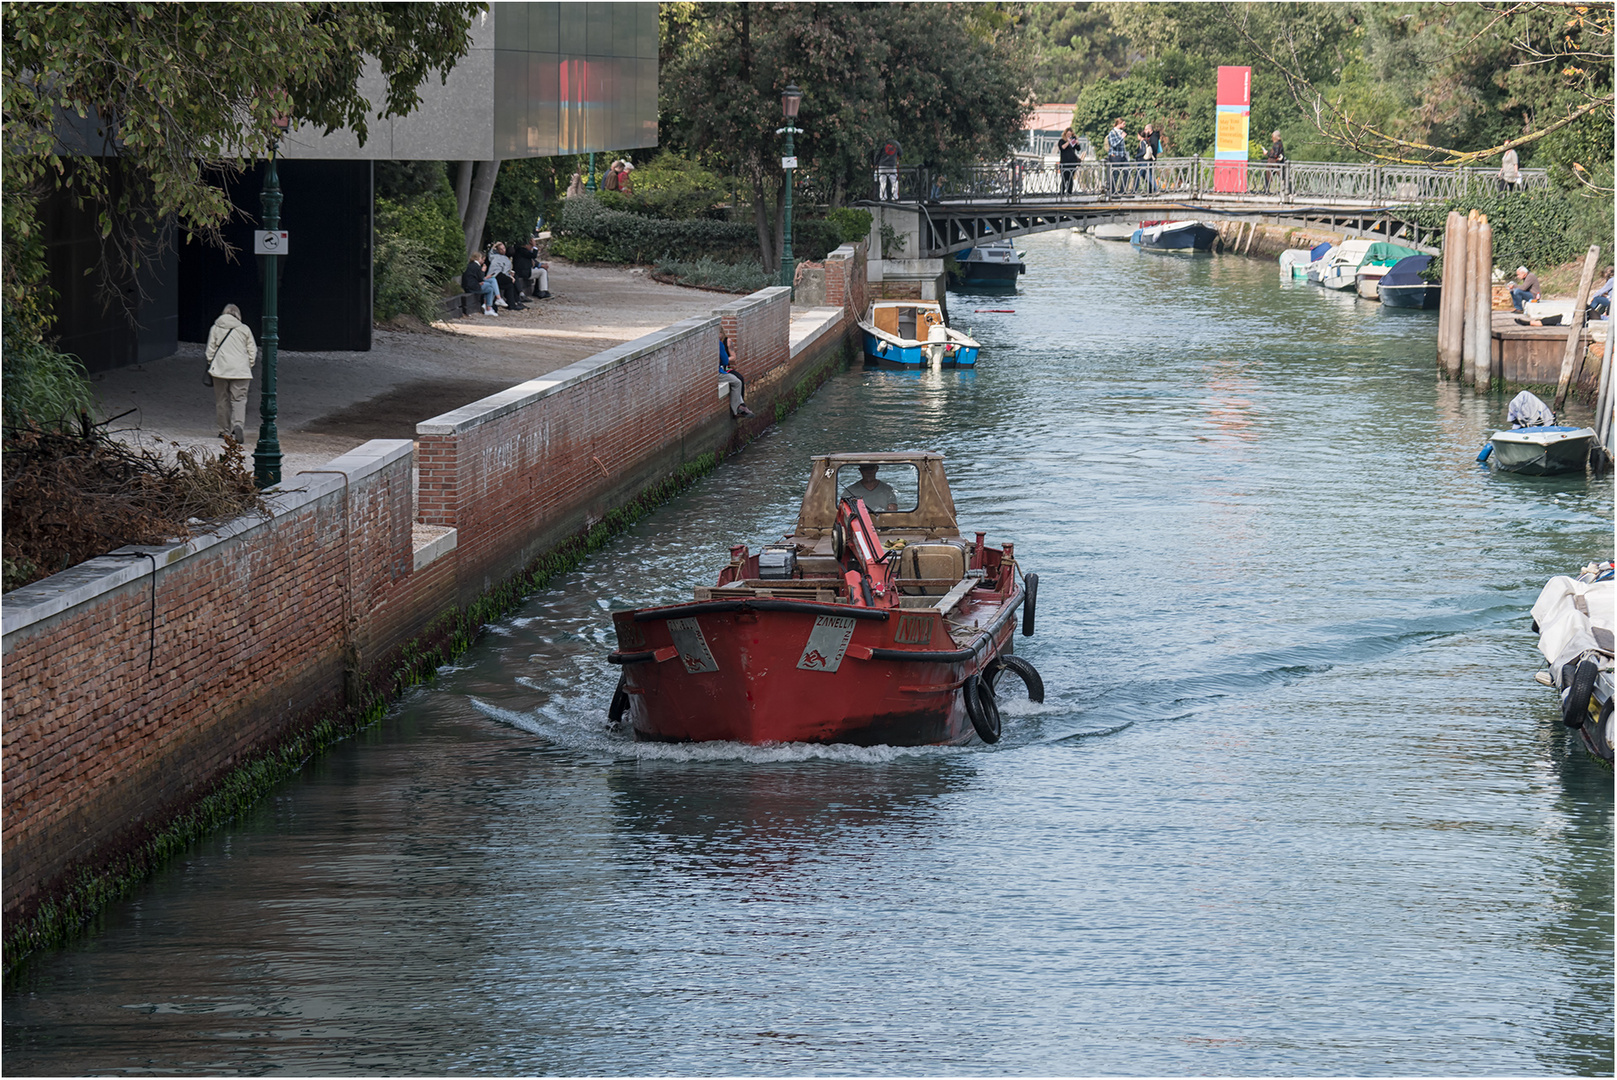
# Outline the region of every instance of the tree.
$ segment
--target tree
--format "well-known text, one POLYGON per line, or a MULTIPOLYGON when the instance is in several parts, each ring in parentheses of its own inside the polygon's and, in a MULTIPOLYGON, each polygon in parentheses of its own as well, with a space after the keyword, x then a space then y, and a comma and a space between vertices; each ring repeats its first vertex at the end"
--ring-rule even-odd
POLYGON ((42 260, 19 258, 40 236, 37 203, 52 188, 68 189, 94 209, 102 235, 101 280, 111 295, 134 275, 170 222, 192 235, 222 246, 219 229, 233 210, 220 182, 268 153, 279 115, 328 131, 348 126, 364 143, 369 116, 401 116, 420 104, 418 88, 434 69, 442 79, 468 50, 470 20, 484 3, 68 4, 8 3, 0 30, 0 91, 4 98, 3 182, 5 203, 4 300, 10 310, 40 310, 42 260), (374 60, 386 80, 385 101, 373 104, 360 94, 357 82, 368 60, 374 60))
POLYGON ((1020 139, 1020 124, 1028 109, 1027 79, 1011 50, 1010 17, 997 5, 941 4, 677 3, 662 5, 662 145, 681 150, 710 167, 745 178, 751 190, 760 250, 766 269, 779 267, 783 188, 780 92, 794 81, 804 92, 795 149, 804 171, 839 206, 848 192, 868 190, 874 146, 890 135, 903 143, 906 161, 943 169, 1001 156, 1020 139))

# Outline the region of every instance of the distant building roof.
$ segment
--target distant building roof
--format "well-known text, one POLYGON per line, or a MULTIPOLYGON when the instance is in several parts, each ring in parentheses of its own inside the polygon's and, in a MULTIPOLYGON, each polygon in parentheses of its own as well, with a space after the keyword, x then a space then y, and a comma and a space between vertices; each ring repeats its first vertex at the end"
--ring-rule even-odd
POLYGON ((1075 104, 1045 104, 1035 109, 1023 125, 1025 130, 1043 130, 1060 131, 1071 125, 1075 109, 1075 104))

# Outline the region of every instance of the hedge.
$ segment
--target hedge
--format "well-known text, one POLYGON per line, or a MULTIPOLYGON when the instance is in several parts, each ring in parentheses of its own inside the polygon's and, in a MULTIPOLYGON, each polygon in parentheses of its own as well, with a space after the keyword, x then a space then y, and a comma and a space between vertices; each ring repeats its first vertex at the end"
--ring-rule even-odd
MULTIPOLYGON (((705 219, 670 220, 610 209, 590 194, 580 194, 565 198, 556 230, 557 238, 568 241, 583 240, 594 241, 589 247, 599 261, 652 263, 665 258, 688 259, 704 256, 733 259, 756 255, 757 235, 754 225, 705 219)), ((567 250, 585 245, 553 244, 553 250, 567 258, 567 250)))

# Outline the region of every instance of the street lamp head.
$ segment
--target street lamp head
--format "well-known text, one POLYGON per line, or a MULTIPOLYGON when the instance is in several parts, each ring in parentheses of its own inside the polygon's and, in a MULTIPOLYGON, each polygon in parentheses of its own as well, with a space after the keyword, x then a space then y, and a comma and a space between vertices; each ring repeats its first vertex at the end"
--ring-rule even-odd
POLYGON ((798 115, 799 108, 802 98, 802 91, 793 84, 789 84, 781 94, 781 101, 784 115, 787 120, 794 120, 798 115))

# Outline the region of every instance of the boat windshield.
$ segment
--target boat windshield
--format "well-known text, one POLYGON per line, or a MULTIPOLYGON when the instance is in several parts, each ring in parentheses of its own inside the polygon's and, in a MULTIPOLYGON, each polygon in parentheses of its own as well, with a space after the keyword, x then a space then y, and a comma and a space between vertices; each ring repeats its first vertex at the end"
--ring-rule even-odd
POLYGON ((911 464, 889 462, 881 464, 843 464, 837 471, 837 487, 839 500, 863 499, 869 511, 875 516, 885 512, 911 512, 917 509, 919 484, 918 469, 911 464))

